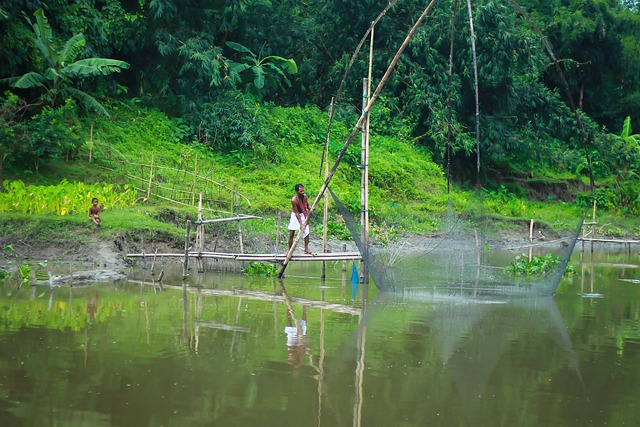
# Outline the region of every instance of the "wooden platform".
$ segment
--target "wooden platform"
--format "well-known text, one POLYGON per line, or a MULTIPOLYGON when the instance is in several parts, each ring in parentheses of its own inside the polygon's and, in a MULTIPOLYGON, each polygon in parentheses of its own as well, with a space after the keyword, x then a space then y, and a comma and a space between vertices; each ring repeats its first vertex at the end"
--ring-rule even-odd
POLYGON ((640 240, 633 240, 617 239, 597 238, 579 237, 577 240, 585 242, 604 243, 628 244, 640 244, 640 240))
MULTIPOLYGON (((244 261, 265 262, 283 262, 286 258, 286 253, 276 254, 248 254, 215 252, 196 252, 190 251, 188 254, 189 258, 195 258, 244 261)), ((336 253, 323 253, 301 254, 296 254, 291 257, 291 261, 330 261, 353 260, 361 260, 363 256, 358 252, 338 252, 336 253)), ((127 254, 126 257, 131 259, 138 258, 180 258, 184 259, 185 253, 140 253, 136 254, 127 254)))

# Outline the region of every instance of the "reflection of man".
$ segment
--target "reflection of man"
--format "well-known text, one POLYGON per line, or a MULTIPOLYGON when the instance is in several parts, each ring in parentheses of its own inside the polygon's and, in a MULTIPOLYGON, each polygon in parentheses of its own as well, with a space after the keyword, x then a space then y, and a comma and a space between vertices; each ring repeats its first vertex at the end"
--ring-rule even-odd
MULTIPOLYGON (((305 351, 305 345, 307 325, 306 317, 307 311, 307 306, 303 306, 303 315, 301 320, 295 319, 295 323, 291 311, 287 309, 287 325, 283 331, 287 334, 288 362, 295 368, 301 367, 305 351)), ((298 374, 298 370, 294 370, 294 375, 298 374)))
MULTIPOLYGON (((310 209, 307 196, 304 192, 304 186, 301 184, 295 184, 295 190, 296 194, 291 198, 292 210, 290 217, 290 222, 288 227, 289 233, 288 247, 290 249, 293 243, 294 236, 296 231, 302 230, 302 226, 309 213, 310 209)), ((310 230, 308 224, 304 229, 302 236, 304 240, 305 248, 305 254, 309 254, 309 236, 310 230)))

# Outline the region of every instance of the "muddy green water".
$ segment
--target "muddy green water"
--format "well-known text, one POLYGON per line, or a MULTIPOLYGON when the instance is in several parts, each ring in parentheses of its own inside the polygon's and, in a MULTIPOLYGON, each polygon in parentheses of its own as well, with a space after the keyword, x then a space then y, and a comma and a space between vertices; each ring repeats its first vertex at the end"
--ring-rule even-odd
POLYGON ((498 300, 468 298, 451 293, 415 292, 410 297, 369 291, 367 304, 362 302, 360 287, 354 302, 350 282, 351 265, 344 274, 340 264, 329 265, 327 282, 319 281, 319 264, 290 264, 283 287, 276 280, 215 273, 193 274, 183 288, 178 269, 167 271, 162 287, 151 284, 149 270, 131 270, 131 281, 74 288, 23 287, 0 284, 0 426, 537 426, 640 426, 640 258, 635 247, 630 254, 624 251, 598 251, 582 265, 577 251, 571 260, 578 274, 562 284, 555 298, 498 300))

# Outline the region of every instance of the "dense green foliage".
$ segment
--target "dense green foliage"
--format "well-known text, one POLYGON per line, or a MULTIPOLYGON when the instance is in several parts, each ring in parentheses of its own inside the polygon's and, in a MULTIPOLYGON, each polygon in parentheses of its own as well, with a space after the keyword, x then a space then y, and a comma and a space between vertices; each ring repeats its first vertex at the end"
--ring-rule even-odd
POLYGON ((54 107, 59 97, 64 96, 69 96, 78 100, 88 109, 93 110, 100 114, 108 114, 104 108, 97 100, 87 93, 73 86, 72 80, 98 76, 106 76, 129 67, 128 63, 122 61, 102 58, 89 58, 75 61, 87 42, 82 34, 75 35, 65 42, 62 48, 57 47, 51 26, 42 9, 35 11, 36 22, 29 22, 33 29, 36 45, 41 55, 34 67, 42 72, 31 71, 21 76, 11 77, 4 80, 13 88, 22 89, 30 89, 37 88, 43 91, 38 103, 54 107))
MULTIPOLYGON (((130 183, 125 171, 113 171, 117 151, 130 159, 162 162, 166 167, 208 169, 209 175, 253 199, 252 210, 271 212, 280 210, 294 183, 303 181, 314 191, 322 182, 319 163, 328 128, 326 116, 331 97, 338 96, 328 153, 335 159, 361 110, 361 78, 367 74, 366 48, 352 60, 351 55, 372 21, 389 3, 385 0, 367 0, 357 5, 346 1, 237 0, 193 3, 180 0, 124 2, 117 0, 75 2, 10 0, 0 14, 0 77, 5 90, 0 99, 0 178, 21 178, 24 182, 56 185, 64 176, 70 181, 130 183), (344 92, 336 93, 344 77, 344 92), (94 165, 85 163, 90 154, 94 165)), ((467 7, 460 1, 437 2, 397 63, 371 113, 372 153, 370 164, 372 220, 405 227, 420 220, 424 229, 437 228, 437 220, 425 227, 424 217, 442 212, 448 198, 460 207, 468 195, 446 196, 445 175, 467 189, 479 179, 506 216, 521 217, 532 214, 521 201, 547 190, 556 182, 581 182, 593 173, 598 189, 578 197, 578 206, 589 207, 595 197, 601 207, 617 213, 640 214, 639 140, 631 131, 639 128, 640 86, 640 14, 636 3, 607 0, 572 0, 536 1, 502 2, 483 0, 472 3, 477 55, 479 117, 475 113, 474 63, 467 7), (539 34, 543 35, 558 61, 555 65, 539 34), (477 177, 476 162, 479 155, 481 167, 477 177)), ((410 28, 426 6, 425 1, 395 1, 376 26, 372 62, 374 88, 410 28)), ((331 185, 354 213, 358 210, 360 150, 351 145, 331 185)), ((547 199, 573 201, 550 192, 547 199)), ((578 191, 590 192, 580 183, 578 191)))

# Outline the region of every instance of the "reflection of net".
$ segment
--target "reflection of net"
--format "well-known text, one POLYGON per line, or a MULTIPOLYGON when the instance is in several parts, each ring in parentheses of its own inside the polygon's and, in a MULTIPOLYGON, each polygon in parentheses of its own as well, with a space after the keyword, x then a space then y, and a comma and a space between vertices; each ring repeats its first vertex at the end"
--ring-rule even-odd
POLYGON ((389 244, 388 248, 370 247, 368 251, 362 245, 360 225, 333 192, 329 190, 368 268, 370 276, 379 290, 397 292, 423 291, 427 289, 446 290, 476 295, 502 293, 517 294, 553 295, 564 273, 584 221, 584 215, 573 234, 561 240, 543 246, 538 246, 537 251, 542 247, 544 254, 551 253, 560 258, 551 271, 544 275, 512 276, 505 271, 505 266, 514 259, 514 255, 531 249, 533 255, 533 246, 523 246, 517 253, 496 235, 488 232, 490 218, 482 210, 474 215, 474 223, 461 219, 450 203, 447 212, 442 219, 441 234, 428 239, 420 248, 410 241, 389 244))

